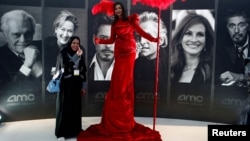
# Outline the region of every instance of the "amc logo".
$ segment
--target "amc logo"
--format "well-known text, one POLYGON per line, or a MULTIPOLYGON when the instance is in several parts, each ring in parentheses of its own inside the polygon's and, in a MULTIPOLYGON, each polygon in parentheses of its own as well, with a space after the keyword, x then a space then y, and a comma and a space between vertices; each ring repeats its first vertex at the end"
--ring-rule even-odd
POLYGON ((221 103, 223 104, 221 105, 235 106, 242 106, 244 101, 240 99, 234 99, 230 98, 232 99, 228 98, 224 98, 226 99, 223 99, 221 103))
MULTIPOLYGON (((154 99, 154 94, 152 93, 140 93, 136 94, 136 99, 139 100, 150 100, 154 99)), ((159 95, 158 94, 157 99, 159 99, 159 95)))
POLYGON ((193 102, 202 103, 204 99, 203 96, 199 96, 198 94, 198 96, 194 95, 179 95, 177 98, 178 101, 183 102, 193 102))
POLYGON ((12 95, 9 97, 8 97, 7 101, 8 103, 19 102, 31 102, 35 100, 35 98, 34 94, 24 94, 22 95, 12 95))

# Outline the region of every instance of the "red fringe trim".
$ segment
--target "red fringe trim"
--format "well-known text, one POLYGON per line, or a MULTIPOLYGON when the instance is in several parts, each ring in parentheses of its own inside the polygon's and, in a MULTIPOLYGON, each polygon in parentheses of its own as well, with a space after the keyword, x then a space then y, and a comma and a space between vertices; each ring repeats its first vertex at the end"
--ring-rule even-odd
POLYGON ((174 1, 175 3, 175 0, 132 0, 132 5, 136 5, 137 2, 139 2, 145 5, 147 5, 153 7, 159 8, 161 10, 167 9, 174 1))
POLYGON ((114 2, 111 0, 101 0, 101 1, 92 7, 92 14, 95 15, 99 13, 104 13, 109 16, 113 16, 114 15, 114 11, 113 8, 114 2))

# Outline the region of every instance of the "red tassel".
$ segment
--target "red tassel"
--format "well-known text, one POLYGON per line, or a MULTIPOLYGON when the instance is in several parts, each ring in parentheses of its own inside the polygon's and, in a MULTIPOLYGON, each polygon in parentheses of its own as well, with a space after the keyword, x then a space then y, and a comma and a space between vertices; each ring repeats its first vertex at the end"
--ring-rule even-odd
POLYGON ((92 7, 92 14, 95 15, 99 13, 104 13, 109 16, 113 16, 114 15, 114 11, 113 8, 114 2, 111 0, 101 0, 101 1, 92 7))
POLYGON ((160 9, 161 10, 167 9, 174 1, 175 3, 175 0, 132 0, 132 4, 135 5, 136 5, 137 1, 138 2, 142 4, 147 5, 151 7, 155 7, 160 9))

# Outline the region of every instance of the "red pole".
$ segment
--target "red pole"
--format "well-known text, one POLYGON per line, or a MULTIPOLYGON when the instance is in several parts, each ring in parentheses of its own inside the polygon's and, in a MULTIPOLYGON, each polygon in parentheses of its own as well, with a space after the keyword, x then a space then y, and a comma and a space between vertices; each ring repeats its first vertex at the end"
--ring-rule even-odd
MULTIPOLYGON (((153 115, 154 113, 153 120, 153 130, 155 130, 156 118, 157 111, 157 107, 158 91, 158 76, 159 60, 159 41, 158 39, 157 45, 157 49, 156 62, 156 66, 155 70, 156 74, 155 79, 155 85, 154 100, 154 106, 153 110, 154 108, 154 112, 153 115)), ((160 23, 161 11, 159 7, 158 12, 158 31, 157 36, 159 39, 160 35, 159 37, 160 30, 159 25, 160 27, 160 23)))

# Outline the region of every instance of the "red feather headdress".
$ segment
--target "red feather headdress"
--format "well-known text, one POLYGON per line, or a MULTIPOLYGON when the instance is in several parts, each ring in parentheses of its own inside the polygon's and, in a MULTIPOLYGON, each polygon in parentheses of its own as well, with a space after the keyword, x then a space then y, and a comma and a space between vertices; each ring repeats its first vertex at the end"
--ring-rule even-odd
POLYGON ((166 9, 174 2, 176 1, 174 0, 132 0, 132 4, 135 5, 136 5, 137 2, 142 3, 142 4, 147 5, 151 7, 155 7, 160 9, 161 10, 166 9))
POLYGON ((111 0, 101 0, 101 1, 92 7, 92 14, 95 15, 99 13, 104 13, 109 16, 113 16, 114 15, 114 11, 113 8, 114 2, 111 0))

